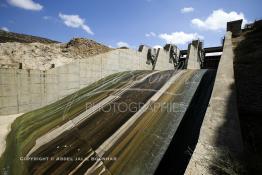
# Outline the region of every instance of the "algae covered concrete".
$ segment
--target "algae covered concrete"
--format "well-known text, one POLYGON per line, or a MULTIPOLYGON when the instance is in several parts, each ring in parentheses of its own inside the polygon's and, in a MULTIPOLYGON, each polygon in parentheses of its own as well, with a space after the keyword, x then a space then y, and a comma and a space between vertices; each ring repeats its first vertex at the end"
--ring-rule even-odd
POLYGON ((94 104, 110 95, 116 88, 120 88, 131 82, 138 77, 145 75, 153 71, 136 71, 132 72, 126 71, 128 72, 124 72, 111 75, 68 96, 52 104, 46 106, 42 108, 32 111, 23 115, 19 117, 13 122, 11 126, 11 130, 6 138, 6 147, 5 152, 1 155, 0 162, 0 167, 2 171, 10 172, 10 174, 18 174, 20 168, 25 162, 19 160, 18 158, 25 155, 34 145, 37 138, 78 115, 80 113, 84 112, 87 108, 86 104, 89 103, 94 104), (10 168, 11 166, 16 168, 10 168))
POLYGON ((10 131, 11 129, 11 125, 14 120, 18 117, 24 114, 22 112, 21 114, 17 114, 2 116, 0 116, 0 156, 1 156, 5 149, 6 141, 6 139, 5 141, 7 135, 10 131))

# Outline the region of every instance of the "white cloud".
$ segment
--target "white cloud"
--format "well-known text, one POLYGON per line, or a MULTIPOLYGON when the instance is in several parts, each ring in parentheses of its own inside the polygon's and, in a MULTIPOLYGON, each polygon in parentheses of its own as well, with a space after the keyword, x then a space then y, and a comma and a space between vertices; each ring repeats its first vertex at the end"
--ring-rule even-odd
POLYGON ((21 8, 27 10, 31 10, 38 11, 43 9, 43 6, 41 4, 37 3, 32 0, 7 0, 8 3, 13 6, 21 8))
POLYGON ((7 32, 9 32, 9 29, 6 27, 1 27, 1 29, 7 32))
POLYGON ((91 29, 86 23, 85 25, 85 19, 82 18, 78 15, 68 15, 60 13, 59 12, 59 16, 63 21, 66 26, 74 28, 80 28, 87 32, 88 33, 92 35, 94 35, 94 33, 91 29))
POLYGON ((156 33, 152 32, 145 34, 146 37, 155 37, 156 35, 156 33))
POLYGON ((45 20, 49 20, 53 17, 49 16, 43 16, 43 19, 45 20))
POLYGON ((218 30, 225 29, 226 27, 227 22, 236 20, 243 19, 243 25, 247 23, 247 21, 243 13, 238 13, 234 11, 232 11, 228 13, 224 11, 222 10, 224 9, 219 9, 214 11, 204 20, 203 20, 196 18, 191 21, 191 23, 201 29, 210 30, 218 30))
POLYGON ((181 13, 189 13, 194 11, 194 8, 192 7, 186 7, 181 9, 181 13))
POLYGON ((164 40, 165 40, 166 43, 177 44, 186 44, 186 43, 195 39, 203 39, 204 37, 196 33, 191 33, 179 32, 175 32, 170 34, 163 33, 165 34, 160 34, 159 37, 160 38, 164 40))
POLYGON ((120 42, 117 43, 117 47, 130 47, 128 43, 120 41, 120 42))

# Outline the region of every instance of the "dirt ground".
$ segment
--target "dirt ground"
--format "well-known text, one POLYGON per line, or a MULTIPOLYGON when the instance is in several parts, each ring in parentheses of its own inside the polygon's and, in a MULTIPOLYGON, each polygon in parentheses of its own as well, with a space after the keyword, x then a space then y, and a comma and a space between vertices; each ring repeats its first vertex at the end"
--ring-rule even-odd
POLYGON ((0 116, 0 155, 4 152, 6 143, 6 137, 9 132, 10 131, 12 122, 18 117, 22 115, 22 113, 18 114, 10 115, 3 116, 0 116))

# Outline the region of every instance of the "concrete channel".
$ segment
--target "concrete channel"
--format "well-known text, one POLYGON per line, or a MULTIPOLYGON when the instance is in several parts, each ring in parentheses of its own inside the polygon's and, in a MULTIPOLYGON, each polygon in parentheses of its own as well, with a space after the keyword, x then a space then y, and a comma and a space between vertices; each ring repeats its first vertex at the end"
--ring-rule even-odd
MULTIPOLYGON (((136 90, 134 91, 131 89, 121 95, 121 97, 113 103, 109 103, 103 110, 99 111, 83 122, 79 125, 72 129, 67 132, 65 132, 52 141, 36 150, 31 156, 50 157, 54 157, 58 155, 64 154, 63 151, 65 149, 57 149, 57 147, 73 145, 75 145, 67 149, 66 157, 73 157, 78 154, 77 149, 80 148, 84 148, 90 146, 94 150, 96 149, 132 116, 136 111, 125 110, 124 112, 119 109, 120 106, 115 107, 114 105, 123 104, 134 104, 134 107, 138 109, 139 108, 138 104, 144 103, 157 91, 159 90, 172 75, 174 71, 164 71, 153 75, 145 81, 139 83, 134 86, 135 89, 137 88, 141 89, 138 91, 136 90), (150 92, 145 90, 150 89, 150 92)), ((52 166, 52 162, 47 166, 41 162, 34 162, 31 164, 29 164, 29 169, 34 171, 32 172, 37 174, 43 172, 56 171, 60 171, 56 168, 60 166, 65 167, 71 166, 63 173, 69 173, 73 167, 70 162, 57 162, 56 160, 52 166), (36 169, 33 167, 39 167, 36 169)), ((89 154, 89 149, 86 153, 83 149, 83 152, 80 154, 83 158, 89 154)))
POLYGON ((174 146, 183 152, 189 144, 193 150, 196 143, 189 142, 197 136, 188 134, 181 136, 181 132, 186 134, 192 125, 194 131, 197 131, 201 124, 202 119, 209 97, 214 78, 214 72, 203 70, 168 70, 166 71, 139 71, 117 74, 97 83, 58 102, 24 115, 14 122, 12 130, 7 138, 7 145, 15 145, 19 142, 21 147, 15 149, 7 148, 1 158, 1 166, 10 168, 10 174, 93 174, 157 174, 164 171, 173 172, 172 167, 167 167, 166 161, 171 160, 174 154, 176 165, 180 170, 184 169, 189 157, 172 152, 174 146), (13 157, 27 157, 28 161, 13 161, 13 157), (29 121, 29 128, 23 128, 21 123, 29 121), (193 114, 200 110, 196 118, 192 120, 193 114), (47 160, 33 160, 37 157, 47 158, 47 160), (87 108, 86 104, 91 102, 95 105, 87 108), (44 123, 40 126, 41 122, 49 122, 48 129, 44 123), (34 126, 34 122, 39 122, 38 127, 34 126), (12 140, 17 136, 20 140, 12 140), (182 164, 179 160, 185 160, 182 164), (36 113, 39 117, 34 118, 36 113), (128 105, 128 109, 123 104, 128 105), (18 167, 13 170, 13 166, 18 167), (190 121, 198 121, 193 123, 190 121))

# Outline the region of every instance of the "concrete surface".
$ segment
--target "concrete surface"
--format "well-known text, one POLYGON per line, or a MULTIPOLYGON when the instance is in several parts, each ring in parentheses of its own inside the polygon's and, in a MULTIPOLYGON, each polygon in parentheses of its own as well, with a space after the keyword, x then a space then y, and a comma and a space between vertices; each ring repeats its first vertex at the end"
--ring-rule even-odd
POLYGON ((109 138, 105 141, 97 148, 95 152, 100 156, 98 157, 103 157, 103 156, 105 153, 107 151, 115 144, 118 139, 120 139, 123 134, 141 117, 141 115, 145 113, 148 109, 150 105, 158 100, 168 89, 182 74, 186 72, 187 71, 181 71, 173 75, 164 86, 151 97, 143 106, 140 110, 136 113, 123 125, 109 138))
MULTIPOLYGON (((83 60, 79 60, 73 63, 45 71, 35 70, 5 69, 0 69, 0 115, 13 114, 30 111, 54 102, 98 80, 111 74, 124 71, 133 70, 152 70, 153 68, 151 64, 146 64, 148 48, 144 46, 141 51, 137 51, 129 49, 118 49, 83 60)), ((169 53, 161 49, 157 61, 158 59, 155 70, 167 70, 174 69, 173 64, 169 62, 169 53)))
POLYGON ((229 174, 237 174, 236 170, 240 168, 237 162, 235 162, 235 158, 240 157, 243 150, 243 146, 236 103, 236 94, 233 67, 233 61, 234 55, 232 47, 231 32, 226 33, 224 48, 220 63, 218 69, 213 91, 201 129, 198 142, 186 171, 186 175, 218 174, 228 173, 229 174))
POLYGON ((169 62, 170 60, 170 52, 163 49, 160 49, 159 52, 157 59, 157 60, 154 70, 170 70, 174 69, 174 65, 173 62, 169 62))
POLYGON ((187 69, 200 69, 200 61, 199 52, 200 54, 199 46, 199 42, 201 41, 196 40, 194 42, 193 40, 191 44, 189 44, 187 58, 188 59, 187 64, 187 69))
POLYGON ((134 86, 139 83, 141 83, 151 76, 159 72, 160 71, 156 71, 154 72, 149 74, 143 77, 142 79, 134 81, 123 88, 115 92, 106 98, 102 100, 95 105, 85 111, 76 117, 62 125, 47 133, 36 140, 36 144, 35 145, 30 151, 27 155, 28 156, 43 145, 48 143, 60 135, 69 130, 75 127, 88 118, 89 118, 96 112, 100 110, 104 107, 110 103, 111 103, 120 98, 121 95, 134 86))

